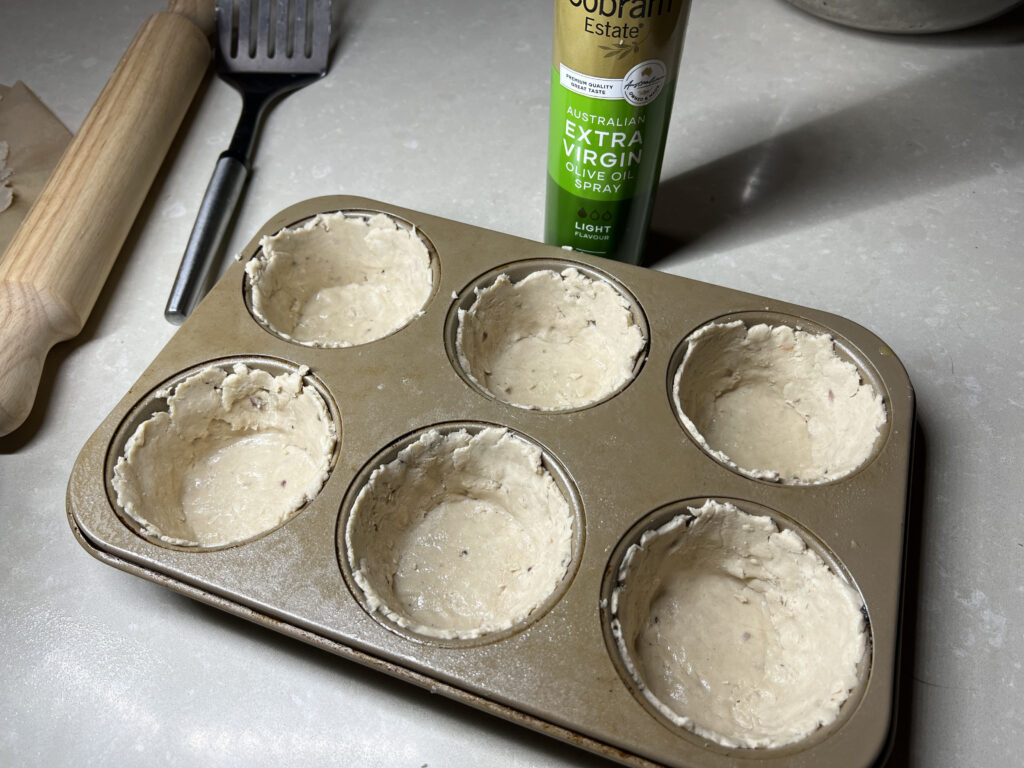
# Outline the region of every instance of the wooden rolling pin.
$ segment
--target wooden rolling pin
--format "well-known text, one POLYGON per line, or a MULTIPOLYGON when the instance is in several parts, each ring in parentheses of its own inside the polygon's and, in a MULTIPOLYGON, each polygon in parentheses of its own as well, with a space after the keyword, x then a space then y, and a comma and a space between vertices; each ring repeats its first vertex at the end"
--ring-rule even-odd
POLYGON ((155 14, 139 30, 0 260, 0 437, 20 426, 31 410, 46 356, 53 344, 76 336, 82 329, 208 67, 212 53, 209 38, 214 28, 213 0, 170 0, 167 11, 155 14))

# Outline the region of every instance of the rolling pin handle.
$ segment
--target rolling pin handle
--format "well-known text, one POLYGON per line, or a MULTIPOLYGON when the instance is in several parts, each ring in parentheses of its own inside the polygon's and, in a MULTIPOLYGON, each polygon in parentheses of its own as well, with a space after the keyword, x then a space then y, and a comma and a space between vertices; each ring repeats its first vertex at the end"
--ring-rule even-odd
POLYGON ((80 333, 213 57, 209 39, 214 17, 211 0, 171 0, 169 11, 150 16, 137 33, 0 259, 0 437, 16 429, 29 415, 49 348, 80 333))

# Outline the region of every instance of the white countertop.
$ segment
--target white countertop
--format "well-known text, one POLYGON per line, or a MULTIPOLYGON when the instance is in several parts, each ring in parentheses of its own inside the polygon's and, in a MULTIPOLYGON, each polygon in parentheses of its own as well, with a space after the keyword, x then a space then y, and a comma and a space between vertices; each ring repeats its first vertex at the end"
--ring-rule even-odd
MULTIPOLYGON (((1024 748, 1024 441, 1024 351, 1018 325, 1024 300, 1024 13, 963 33, 917 38, 872 36, 823 23, 778 1, 696 0, 690 22, 655 220, 657 269, 844 315, 881 336, 901 358, 918 393, 919 459, 911 517, 906 681, 894 763, 933 767, 1016 765, 1024 748)), ((174 332, 161 313, 209 173, 233 131, 240 100, 228 86, 211 79, 192 110, 82 334, 50 352, 36 406, 27 423, 0 443, 0 764, 15 766, 156 765, 254 765, 452 767, 601 765, 596 758, 244 622, 95 561, 73 539, 64 511, 70 468, 85 441, 174 332)), ((542 236, 551 26, 551 3, 356 1, 343 6, 343 33, 327 78, 279 102, 269 115, 229 249, 237 251, 274 212, 303 198, 336 193, 359 195, 523 237, 542 236)), ((73 130, 78 127, 134 34, 161 2, 0 2, 0 83, 22 80, 73 130)))

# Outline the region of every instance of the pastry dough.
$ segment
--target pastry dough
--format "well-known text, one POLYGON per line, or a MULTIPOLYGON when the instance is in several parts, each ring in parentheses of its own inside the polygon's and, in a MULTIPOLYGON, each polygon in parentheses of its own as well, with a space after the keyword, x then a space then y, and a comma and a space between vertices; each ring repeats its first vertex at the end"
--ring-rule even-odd
POLYGON ((477 291, 476 299, 468 310, 460 310, 456 344, 461 366, 478 385, 499 399, 519 407, 552 410, 582 407, 597 402, 622 389, 633 377, 637 360, 646 342, 626 299, 609 283, 586 276, 572 267, 559 274, 552 270, 537 270, 514 284, 507 274, 502 274, 490 285, 477 291))
POLYGON ((288 228, 261 240, 261 252, 246 265, 254 314, 281 337, 316 347, 345 347, 377 340, 401 328, 421 313, 433 290, 433 274, 429 252, 420 237, 382 213, 367 220, 339 213, 321 214, 296 228, 288 228))
POLYGON ((461 430, 445 434, 430 429, 398 454, 397 459, 376 469, 359 493, 347 521, 345 539, 349 566, 371 612, 378 611, 400 626, 427 637, 468 639, 511 628, 533 614, 562 583, 573 556, 574 517, 571 507, 544 466, 539 448, 505 429, 490 426, 474 434, 461 430))
POLYGON ((619 583, 612 596, 613 634, 625 664, 645 697, 671 722, 728 747, 777 747, 800 740, 838 717, 840 707, 859 680, 859 666, 867 651, 867 636, 860 594, 840 578, 791 530, 779 530, 770 517, 749 515, 729 503, 710 501, 647 533, 627 551, 618 573, 619 583))
POLYGON ((862 381, 858 368, 835 353, 833 338, 785 326, 754 325, 749 328, 740 320, 725 324, 711 323, 690 336, 685 356, 675 376, 673 392, 677 412, 690 435, 716 458, 750 477, 792 484, 813 484, 842 478, 859 468, 870 456, 887 417, 881 396, 869 383, 862 381))
POLYGON ((230 373, 211 366, 185 379, 170 393, 160 393, 167 398, 168 410, 156 413, 134 430, 115 466, 112 482, 121 509, 141 526, 144 535, 170 544, 211 548, 241 542, 272 529, 287 520, 318 493, 327 478, 337 438, 336 427, 320 394, 302 381, 306 368, 275 377, 266 371, 236 364, 230 373))

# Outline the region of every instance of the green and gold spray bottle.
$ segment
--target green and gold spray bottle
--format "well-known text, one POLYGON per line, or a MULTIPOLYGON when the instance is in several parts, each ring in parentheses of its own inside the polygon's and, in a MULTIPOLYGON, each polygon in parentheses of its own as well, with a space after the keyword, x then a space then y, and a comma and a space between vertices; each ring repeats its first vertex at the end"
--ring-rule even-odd
POLYGON ((545 242, 636 264, 641 261, 662 162, 690 0, 555 0, 554 36, 545 228, 545 242))

